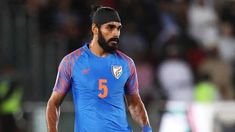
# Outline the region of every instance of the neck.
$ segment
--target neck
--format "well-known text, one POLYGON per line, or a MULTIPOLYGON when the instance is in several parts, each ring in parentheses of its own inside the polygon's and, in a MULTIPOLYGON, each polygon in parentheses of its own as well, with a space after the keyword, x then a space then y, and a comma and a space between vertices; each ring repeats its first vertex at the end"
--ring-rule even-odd
POLYGON ((101 45, 98 44, 98 41, 93 38, 89 45, 89 50, 90 48, 91 52, 97 56, 101 57, 105 57, 109 54, 103 51, 105 50, 101 49, 103 48, 99 46, 101 45))

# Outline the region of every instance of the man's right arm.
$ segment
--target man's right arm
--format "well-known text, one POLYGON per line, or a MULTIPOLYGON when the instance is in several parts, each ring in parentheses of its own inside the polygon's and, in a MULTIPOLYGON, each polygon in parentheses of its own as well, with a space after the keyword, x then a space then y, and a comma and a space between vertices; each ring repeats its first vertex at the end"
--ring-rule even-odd
POLYGON ((60 113, 60 105, 62 102, 65 96, 65 94, 54 91, 51 96, 47 104, 46 115, 47 124, 48 132, 58 132, 58 125, 60 113))
POLYGON ((48 132, 58 132, 58 126, 60 111, 60 105, 62 102, 65 96, 70 89, 71 81, 72 70, 75 60, 74 62, 74 58, 69 57, 71 56, 67 56, 63 58, 59 66, 57 76, 53 90, 52 94, 47 104, 46 117, 47 122, 48 132))

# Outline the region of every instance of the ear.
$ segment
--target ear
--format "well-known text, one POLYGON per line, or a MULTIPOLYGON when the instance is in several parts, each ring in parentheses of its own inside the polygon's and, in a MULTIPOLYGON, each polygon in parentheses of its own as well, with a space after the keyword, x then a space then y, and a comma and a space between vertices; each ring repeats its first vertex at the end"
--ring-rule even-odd
POLYGON ((96 24, 93 23, 92 26, 92 33, 95 34, 93 35, 98 34, 98 26, 97 28, 96 24))

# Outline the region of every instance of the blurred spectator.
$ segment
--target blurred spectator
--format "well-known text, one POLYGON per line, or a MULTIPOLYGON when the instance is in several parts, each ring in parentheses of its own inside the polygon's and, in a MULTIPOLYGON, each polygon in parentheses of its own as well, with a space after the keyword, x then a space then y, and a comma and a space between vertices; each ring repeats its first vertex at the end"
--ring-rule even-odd
POLYGON ((179 26, 181 30, 181 31, 185 31, 187 29, 188 25, 188 19, 187 14, 188 16, 188 10, 190 1, 188 0, 168 0, 171 1, 172 5, 171 10, 171 14, 175 15, 174 16, 174 18, 179 26))
POLYGON ((231 0, 227 0, 225 1, 221 1, 221 8, 219 13, 221 21, 226 21, 232 24, 232 30, 235 31, 235 9, 234 11, 235 7, 235 1, 231 0))
POLYGON ((191 7, 190 7, 188 12, 189 26, 189 33, 198 41, 202 44, 204 48, 212 48, 215 43, 217 39, 218 32, 217 25, 217 15, 215 11, 214 12, 213 4, 211 3, 207 0, 196 0, 192 2, 191 7))
POLYGON ((222 22, 221 25, 221 31, 218 42, 218 46, 219 54, 221 58, 222 59, 228 63, 232 65, 235 60, 235 44, 234 33, 231 23, 227 22, 222 22))
POLYGON ((221 98, 224 100, 232 99, 233 95, 232 79, 232 69, 231 65, 230 65, 223 60, 219 58, 217 48, 216 48, 209 50, 205 59, 199 67, 198 72, 199 70, 199 74, 206 74, 210 76, 212 81, 218 88, 219 93, 221 94, 221 98))
POLYGON ((219 95, 218 90, 211 80, 211 79, 207 74, 203 75, 205 74, 199 76, 199 80, 195 87, 194 94, 194 101, 201 103, 212 103, 219 99, 219 95))
POLYGON ((186 50, 186 58, 188 62, 191 66, 194 72, 196 72, 198 68, 203 61, 205 57, 204 49, 201 48, 197 43, 194 42, 190 43, 191 47, 186 50), (196 44, 193 44, 194 43, 196 44))
POLYGON ((160 13, 160 21, 162 26, 159 36, 157 33, 153 42, 153 47, 156 49, 160 49, 158 48, 163 46, 161 45, 165 43, 173 36, 175 36, 179 34, 179 26, 178 26, 176 21, 173 15, 170 11, 171 9, 171 5, 169 1, 165 1, 161 0, 159 3, 160 6, 159 6, 161 10, 160 9, 159 15, 160 13))
POLYGON ((160 84, 165 91, 169 101, 184 101, 188 102, 192 101, 192 97, 194 85, 193 80, 193 74, 191 70, 189 65, 180 57, 180 48, 173 44, 167 47, 166 52, 166 59, 159 65, 157 76, 160 82, 160 84))
POLYGON ((187 114, 188 108, 188 104, 187 102, 173 101, 168 101, 166 104, 166 111, 163 116, 162 119, 160 126, 159 132, 192 132, 190 131, 195 132, 191 130, 188 120, 187 114))
POLYGON ((22 88, 19 84, 15 70, 11 65, 5 64, 5 66, 1 69, 0 74, 1 75, 0 78, 0 132, 19 132, 20 129, 19 128, 17 125, 17 121, 15 117, 20 112, 21 108, 22 95, 23 93, 22 88))

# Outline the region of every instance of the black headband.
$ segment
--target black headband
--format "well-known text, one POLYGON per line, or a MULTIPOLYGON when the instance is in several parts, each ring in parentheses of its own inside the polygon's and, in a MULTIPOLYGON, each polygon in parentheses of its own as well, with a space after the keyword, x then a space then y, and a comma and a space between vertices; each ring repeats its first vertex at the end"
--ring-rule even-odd
POLYGON ((117 22, 121 22, 121 20, 117 11, 116 12, 113 8, 107 7, 101 7, 97 9, 94 13, 92 18, 92 22, 96 24, 98 25, 96 26, 101 26, 103 24, 113 21, 117 22))

